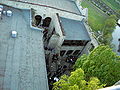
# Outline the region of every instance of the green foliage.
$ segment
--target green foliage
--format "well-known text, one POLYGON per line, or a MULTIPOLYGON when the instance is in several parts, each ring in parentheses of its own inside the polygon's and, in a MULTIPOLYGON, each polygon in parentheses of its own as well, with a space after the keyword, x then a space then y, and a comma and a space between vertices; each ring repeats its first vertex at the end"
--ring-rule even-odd
POLYGON ((105 24, 103 30, 102 29, 103 34, 102 38, 103 38, 101 42, 105 44, 106 45, 110 45, 110 43, 112 39, 112 32, 113 32, 117 22, 116 23, 116 19, 117 19, 115 15, 112 15, 108 17, 109 18, 105 20, 105 24))
POLYGON ((119 14, 115 16, 120 17, 120 10, 119 8, 116 12, 119 14))
POLYGON ((90 79, 88 82, 84 80, 84 71, 80 68, 78 69, 74 70, 76 71, 71 72, 71 75, 69 76, 63 75, 59 81, 54 83, 53 86, 54 84, 53 90, 95 90, 99 88, 102 88, 103 85, 100 85, 100 81, 96 78, 95 77, 91 78, 90 79))
POLYGON ((120 5, 116 2, 119 1, 120 2, 119 0, 102 0, 103 2, 113 9, 116 10, 120 9, 120 5))
MULTIPOLYGON (((81 5, 85 8, 88 8, 88 22, 93 31, 94 32, 101 31, 103 33, 102 38, 99 38, 99 40, 102 44, 109 45, 110 45, 110 43, 112 39, 112 33, 115 27, 116 23, 116 16, 114 15, 109 16, 109 17, 103 12, 92 4, 92 3, 87 0, 84 0, 81 5)), ((110 0, 112 1, 114 0, 110 0)))
POLYGON ((116 21, 117 17, 114 15, 110 15, 112 16, 109 16, 107 20, 105 22, 105 27, 107 27, 114 28, 116 25, 116 21))
POLYGON ((88 8, 88 22, 90 26, 93 30, 93 31, 97 31, 102 29, 104 25, 103 23, 104 23, 107 18, 107 15, 99 9, 96 7, 90 2, 86 0, 82 1, 82 5, 81 3, 82 7, 87 8, 88 8))
POLYGON ((89 80, 90 77, 98 77, 99 80, 100 78, 101 83, 106 84, 109 86, 110 85, 112 85, 119 80, 120 80, 120 56, 118 56, 107 46, 99 45, 101 46, 99 46, 91 52, 88 56, 86 55, 84 55, 77 60, 74 67, 76 68, 74 69, 82 68, 84 70, 85 74, 86 80, 89 80))

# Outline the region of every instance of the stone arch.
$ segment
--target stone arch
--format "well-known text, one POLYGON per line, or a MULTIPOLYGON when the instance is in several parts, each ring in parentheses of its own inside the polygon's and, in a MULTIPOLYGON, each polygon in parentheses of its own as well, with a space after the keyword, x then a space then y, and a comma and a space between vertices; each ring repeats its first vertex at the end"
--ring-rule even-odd
POLYGON ((35 23, 37 27, 41 22, 42 18, 40 15, 36 15, 35 18, 36 23, 35 21, 35 23))
POLYGON ((41 26, 45 27, 49 27, 50 23, 52 19, 50 17, 46 17, 43 21, 43 25, 41 26))

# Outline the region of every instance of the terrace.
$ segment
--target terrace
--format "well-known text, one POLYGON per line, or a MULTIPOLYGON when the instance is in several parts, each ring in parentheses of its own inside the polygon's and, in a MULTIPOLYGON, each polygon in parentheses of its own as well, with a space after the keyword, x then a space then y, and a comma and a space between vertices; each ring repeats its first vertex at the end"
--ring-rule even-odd
POLYGON ((4 89, 7 90, 48 90, 47 74, 46 69, 45 59, 43 45, 42 36, 43 36, 41 32, 36 30, 31 29, 29 23, 30 25, 29 17, 30 19, 30 10, 25 10, 17 9, 10 7, 5 6, 4 8, 5 12, 7 10, 11 10, 13 13, 14 14, 10 17, 5 16, 7 15, 2 15, 2 17, 0 21, 0 62, 0 90, 4 89), (16 38, 12 38, 11 35, 11 31, 14 31, 12 30, 17 31, 18 34, 16 38))

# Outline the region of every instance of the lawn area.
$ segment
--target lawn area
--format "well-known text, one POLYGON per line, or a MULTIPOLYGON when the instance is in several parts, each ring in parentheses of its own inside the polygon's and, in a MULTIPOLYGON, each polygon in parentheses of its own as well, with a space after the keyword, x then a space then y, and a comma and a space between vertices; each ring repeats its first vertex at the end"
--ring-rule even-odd
POLYGON ((103 2, 113 9, 116 10, 120 9, 120 3, 119 5, 116 1, 120 2, 120 0, 102 0, 103 2))
POLYGON ((83 8, 88 8, 88 22, 91 27, 94 31, 101 30, 103 27, 105 19, 106 21, 107 15, 106 14, 97 8, 91 3, 86 0, 83 0, 82 4, 81 4, 83 8))

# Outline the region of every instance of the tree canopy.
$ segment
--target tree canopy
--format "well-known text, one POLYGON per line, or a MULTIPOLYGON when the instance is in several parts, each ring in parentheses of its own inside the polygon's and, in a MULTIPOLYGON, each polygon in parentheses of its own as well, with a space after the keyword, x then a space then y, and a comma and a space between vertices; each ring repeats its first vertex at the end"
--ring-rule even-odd
POLYGON ((112 85, 119 80, 120 80, 120 56, 118 56, 107 46, 99 45, 101 46, 99 46, 91 52, 88 56, 86 55, 81 56, 76 62, 75 65, 75 69, 82 68, 84 70, 86 79, 87 80, 91 77, 98 77, 103 84, 107 84, 107 86, 112 85))
POLYGON ((89 82, 85 81, 84 76, 84 71, 80 68, 78 69, 74 70, 76 71, 71 72, 71 75, 70 76, 64 75, 63 75, 59 81, 54 83, 53 86, 54 84, 53 90, 95 90, 99 88, 102 88, 103 85, 100 85, 100 82, 97 78, 93 77, 89 79, 91 80, 87 81, 89 82))
POLYGON ((110 16, 105 20, 104 27, 102 30, 103 36, 102 35, 102 40, 99 40, 106 45, 110 45, 110 41, 112 40, 112 32, 114 31, 117 21, 116 23, 116 19, 117 19, 115 15, 112 15, 110 16))

